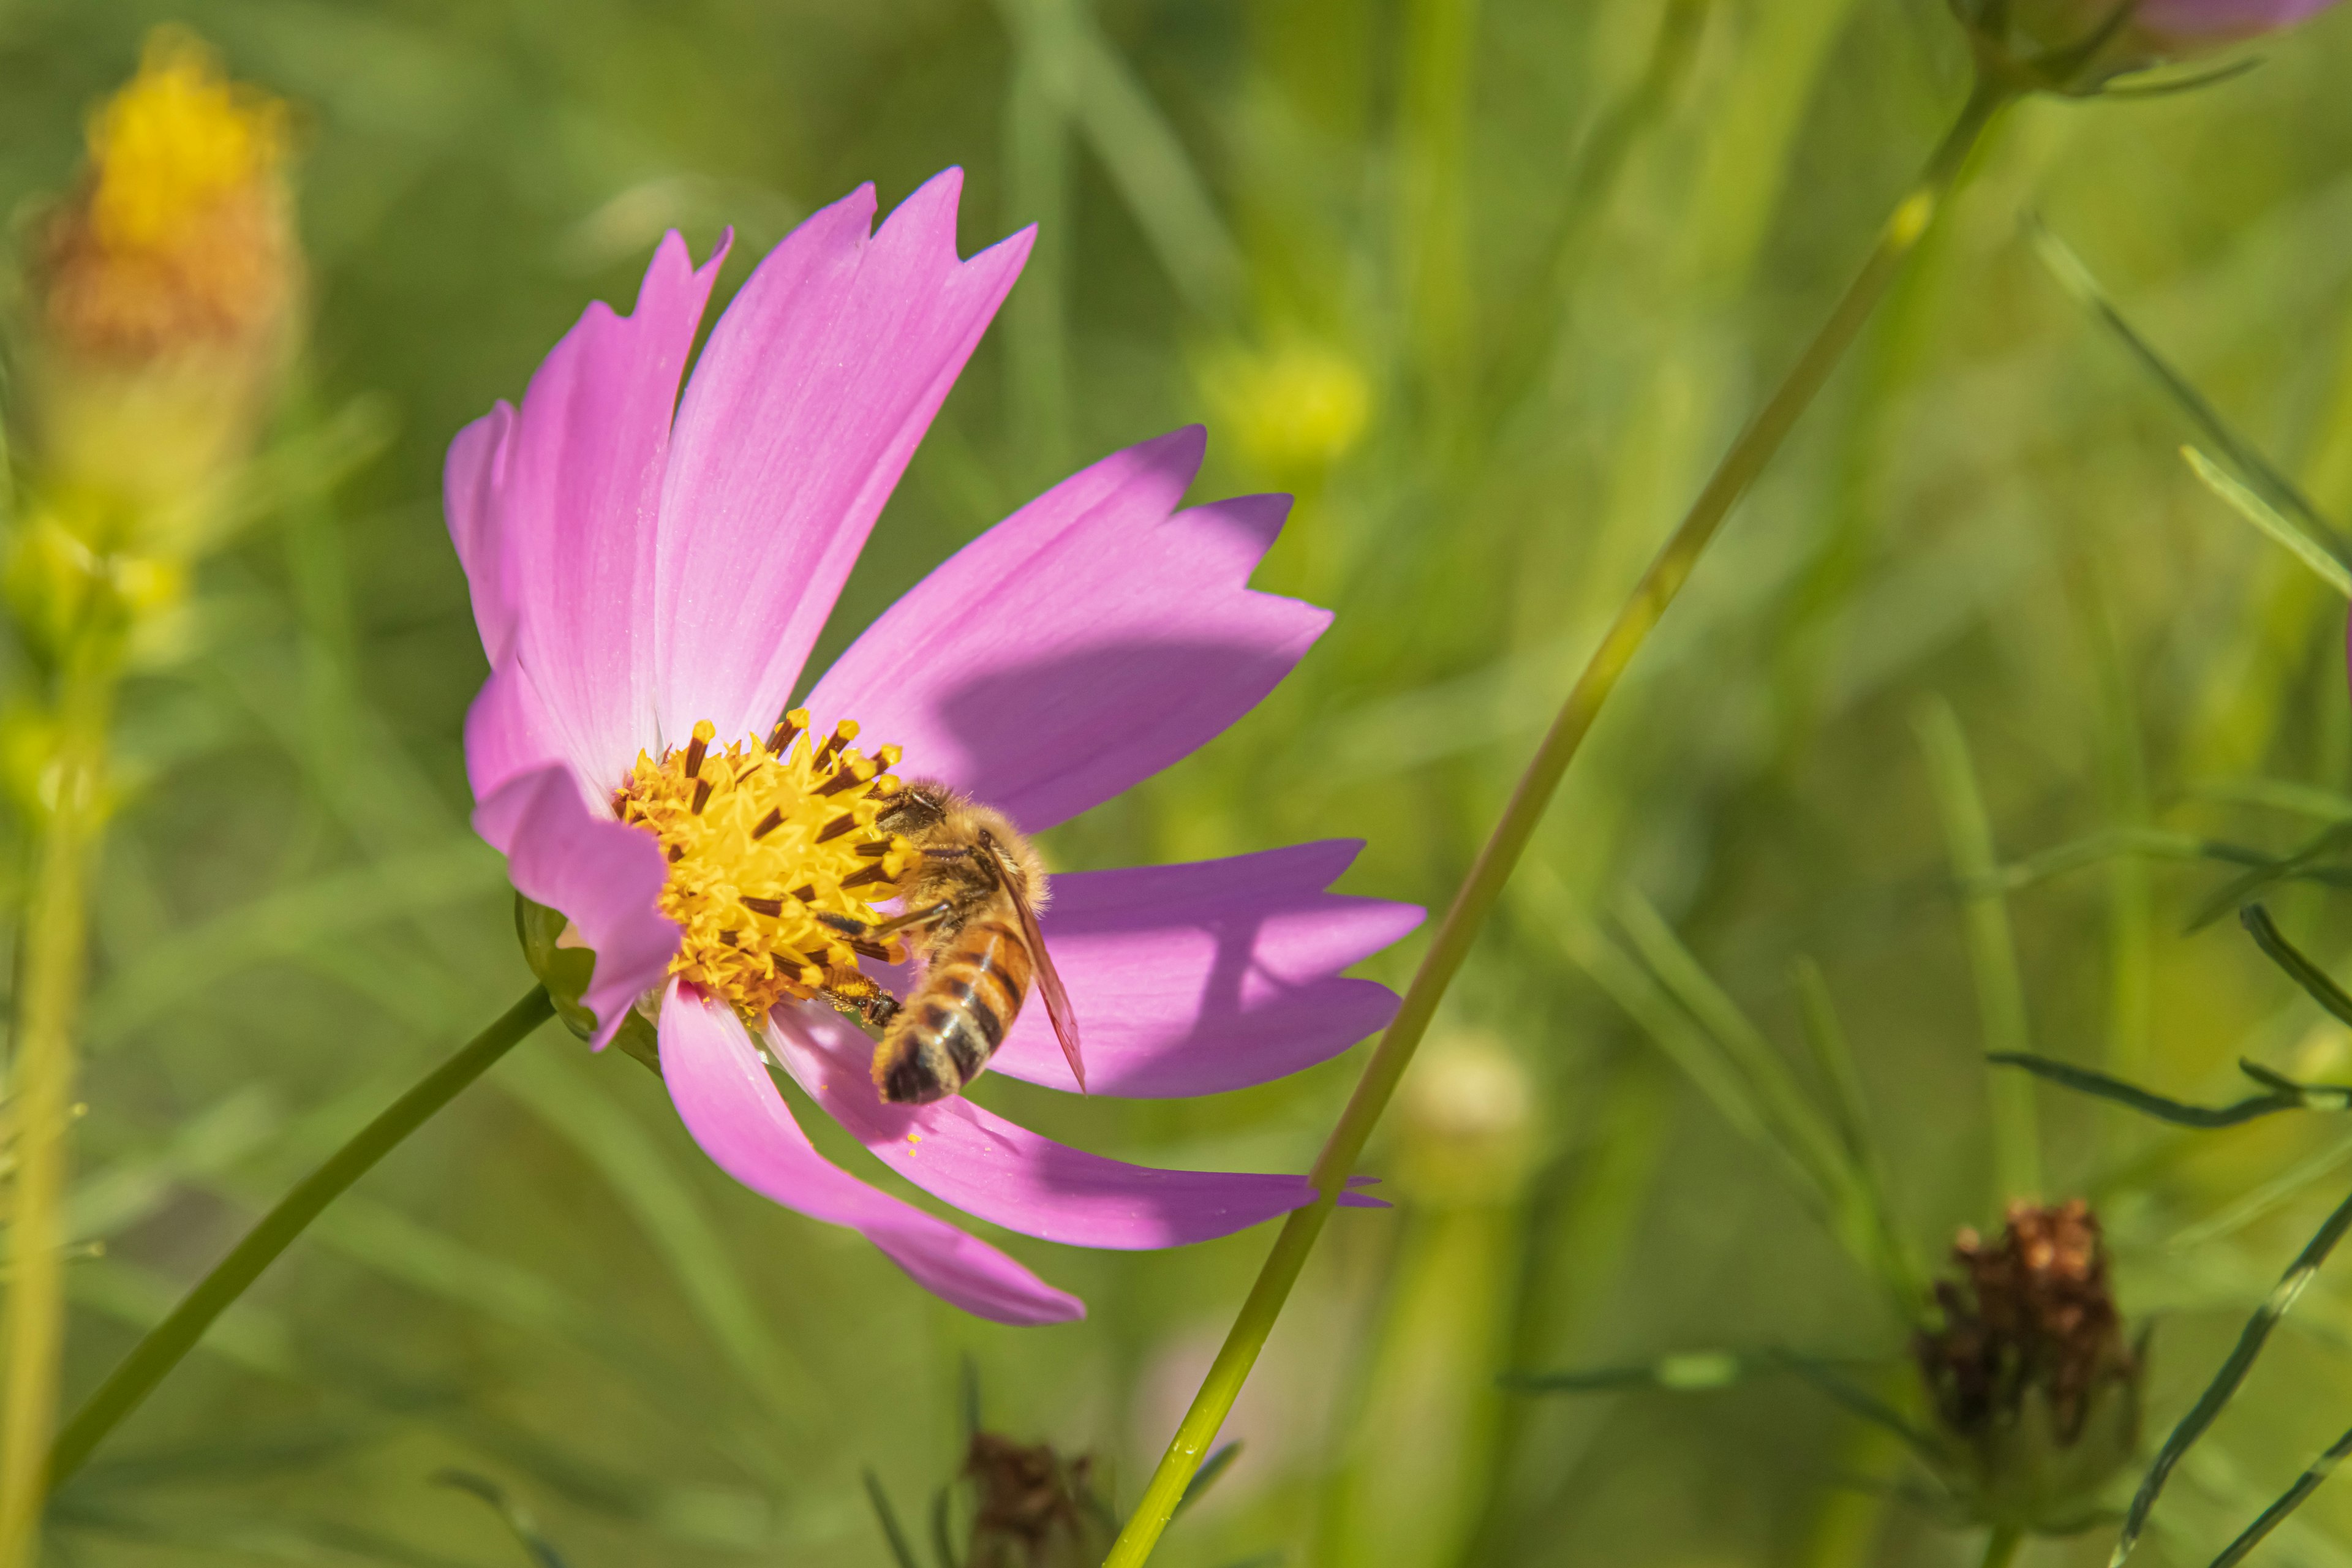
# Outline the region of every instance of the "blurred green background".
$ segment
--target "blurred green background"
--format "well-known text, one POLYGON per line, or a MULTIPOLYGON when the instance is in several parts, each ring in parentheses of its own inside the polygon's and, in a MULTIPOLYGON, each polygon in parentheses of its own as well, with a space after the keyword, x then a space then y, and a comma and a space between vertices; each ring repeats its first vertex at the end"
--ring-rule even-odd
MULTIPOLYGON (((205 573, 183 663, 132 686, 118 744, 137 782, 102 868, 74 1224, 69 1402, 299 1173, 525 986, 499 862, 467 832, 458 724, 484 668, 438 507, 441 451, 597 297, 625 301, 659 232, 740 233, 721 291, 801 216, 867 178, 891 205, 943 164, 965 167, 964 248, 1038 221, 1038 253, 888 508, 819 660, 945 554, 1081 461, 1193 419, 1212 426, 1201 497, 1282 488, 1300 504, 1257 583, 1336 606, 1338 625, 1265 708, 1202 754, 1048 837, 1061 868, 1199 858, 1335 835, 1370 840, 1345 889, 1443 906, 1602 620, 1829 300, 1966 90, 1966 50, 1939 0, 685 0, 15 1, 0 11, 0 196, 20 212, 71 180, 86 111, 130 74, 150 26, 184 22, 298 111, 311 342, 265 454, 272 504, 205 573)), ((1843 1017, 1902 1239, 1921 1269, 1998 1213, 1982 1049, 2017 1043, 2217 1099, 2242 1053, 2309 1076, 2347 1071, 2347 1042, 2224 921, 2185 929, 2230 876, 2210 841, 2278 853, 2352 814, 2342 605, 2189 476, 2183 414, 2057 286, 2021 230, 2035 211, 2247 435, 2336 515, 2352 515, 2352 16, 2269 41, 2259 69, 2210 89, 2143 102, 2026 104, 1668 621, 1601 724, 1368 1161, 1398 1207, 1335 1222, 1232 1425, 1245 1452, 1157 1555, 1170 1566, 1971 1563, 1979 1542, 1908 1500, 1895 1445, 1794 1378, 1705 1393, 1520 1396, 1496 1374, 1769 1346, 1857 1358, 1885 1398, 1915 1405, 1902 1315, 1823 1225, 1720 1066, 1744 1011, 1811 1092, 1791 964, 1814 960, 1843 1017), (1948 826, 1974 778, 2002 875, 1955 881, 1948 826)), ((940 1308, 860 1240, 765 1205, 706 1163, 643 1068, 545 1032, 340 1203, 58 1500, 51 1551, 61 1563, 523 1562, 498 1512, 433 1479, 449 1467, 495 1481, 572 1563, 885 1563, 859 1477, 870 1466, 918 1527, 958 1463, 966 1361, 992 1428, 1098 1455, 1131 1502, 1271 1237, 1147 1256, 1006 1245, 1091 1305, 1083 1325, 1003 1331, 940 1308)), ((2316 1117, 2196 1139, 2042 1098, 2044 1193, 2103 1205, 2131 1320, 2156 1320, 2151 1421, 2168 1426, 2352 1171, 2352 1141, 2316 1117)), ((2150 1560, 2202 1563, 2352 1418, 2352 1295, 2324 1278, 2160 1511, 2150 1560)), ((978 1096, 1089 1149, 1153 1163, 1302 1170, 1350 1087, 1361 1052, 1288 1082, 1195 1103, 1082 1101, 990 1079, 978 1096)), ((2322 1497, 2267 1549, 2276 1563, 2352 1563, 2352 1488, 2322 1497)), ((2315 954, 2352 952, 2341 902, 2297 886, 2272 907, 2315 954)), ((2102 1533, 2024 1561, 2103 1562, 2102 1533)), ((1367 968, 1401 987, 1420 938, 1367 968)))

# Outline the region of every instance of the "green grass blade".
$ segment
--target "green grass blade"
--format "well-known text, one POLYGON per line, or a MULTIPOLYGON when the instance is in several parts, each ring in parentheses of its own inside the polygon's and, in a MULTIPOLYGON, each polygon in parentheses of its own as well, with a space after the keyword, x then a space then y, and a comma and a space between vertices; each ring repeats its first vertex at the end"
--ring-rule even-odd
POLYGON ((929 1519, 931 1542, 937 1568, 959 1568, 958 1558, 951 1538, 951 1488, 942 1485, 935 1491, 929 1519))
POLYGON ((2352 1457, 2352 1430, 2348 1430, 2300 1476, 2291 1489, 2263 1512, 2213 1563, 2210 1568, 2232 1568, 2242 1561, 2324 1483, 2347 1457, 2352 1457))
POLYGON ((518 1058, 498 1083, 573 1148, 611 1186, 667 1263, 688 1302, 719 1347, 780 1418, 800 1425, 817 1418, 816 1382, 808 1369, 792 1357, 767 1325, 729 1249, 690 1189, 638 1121, 567 1066, 547 1056, 518 1058))
POLYGON ((1176 1506, 1176 1514, 1180 1515, 1202 1498, 1239 1457, 1243 1447, 1242 1441, 1234 1440, 1223 1445, 1212 1452, 1195 1473, 1176 1506))
POLYGON ((1843 1206, 1853 1183, 1850 1161, 1828 1121, 1807 1096, 1782 1054, 1711 976, 1651 903, 1629 889, 1617 902, 1620 921, 1643 960, 1675 1001, 1694 1017, 1751 1089, 1767 1130, 1785 1143, 1791 1159, 1807 1170, 1832 1206, 1843 1206))
POLYGON ((2340 564, 2352 564, 2352 556, 2339 533, 2291 480, 2271 464, 2251 442, 2242 438, 2189 378, 2173 366, 2122 314, 2079 257, 2037 219, 2029 219, 2028 233, 2041 258, 2065 289, 2103 324, 2240 474, 2245 476, 2273 508, 2295 518, 2298 531, 2321 546, 2340 564))
MULTIPOLYGON (((1986 1053, 1992 1059, 2031 1053, 2030 1034, 2023 984, 2004 897, 1995 888, 1999 866, 1991 828, 1964 731, 1951 705, 1939 698, 1922 707, 1915 721, 1942 816, 1953 876, 1960 892, 1965 936, 1976 987, 1986 1053)), ((1989 1086, 1998 1208, 2014 1198, 2037 1195, 2042 1188, 2037 1111, 2030 1080, 1998 1077, 1989 1086)))
POLYGON ((2248 1321, 2236 1346, 2190 1410, 2171 1431, 2135 1495, 2110 1560, 2109 1568, 2117 1568, 2131 1553, 2165 1485, 2184 1454, 2203 1436, 2246 1378, 2269 1337, 2352 1225, 2352 1196, 2337 1206, 2279 1279, 2273 1291, 2248 1321))
POLYGON ((869 1468, 862 1472, 864 1486, 872 1509, 898 1568, 923 1568, 876 1472, 869 1468))
POLYGON ((2253 491, 2239 482, 2194 447, 2183 447, 2182 456, 2200 481, 2268 537, 2284 548, 2337 594, 2352 599, 2352 571, 2329 545, 2276 510, 2253 491))
POLYGON ((1650 1037, 1741 1137, 1769 1155, 1794 1189, 1821 1213, 1827 1203, 1813 1173, 1796 1160, 1784 1141, 1773 1134, 1752 1087, 1724 1058, 1716 1045, 1671 998, 1648 970, 1577 908, 1564 889, 1540 868, 1533 868, 1527 878, 1530 896, 1546 910, 1550 927, 1570 956, 1650 1037))
POLYGON ((2228 1237, 2258 1222, 2352 1162, 2352 1138, 2347 1138, 2298 1163, 2201 1221, 2181 1228, 2164 1244, 2168 1251, 2184 1251, 2228 1237))
POLYGON ((1792 967, 1805 1036, 1817 1069, 1830 1088, 1840 1137, 1845 1147, 1854 1193, 1864 1205, 1878 1258, 1880 1277, 1896 1299, 1899 1311, 1908 1319, 1924 1309, 1926 1279, 1898 1222, 1890 1195, 1891 1184, 1883 1149, 1874 1133, 1866 1098, 1852 1047, 1820 966, 1809 957, 1801 957, 1792 967))
POLYGON ((1176 289, 1193 311, 1213 320, 1228 320, 1239 307, 1244 273, 1242 253, 1177 133, 1129 66, 1096 27, 1088 8, 1065 2, 1073 117, 1094 150, 1176 289))

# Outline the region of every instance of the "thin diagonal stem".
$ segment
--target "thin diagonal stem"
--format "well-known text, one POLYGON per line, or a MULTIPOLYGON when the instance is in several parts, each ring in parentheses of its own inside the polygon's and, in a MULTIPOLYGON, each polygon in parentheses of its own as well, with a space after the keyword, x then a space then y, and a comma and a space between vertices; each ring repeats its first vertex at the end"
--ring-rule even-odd
POLYGON ((2267 1299, 2247 1322, 2235 1347, 2191 1409, 2171 1431, 2135 1495, 2110 1559, 2110 1568, 2119 1568, 2133 1550, 2170 1474, 2189 1447, 2202 1436, 2247 1376, 2267 1339, 2348 1230, 2352 1232, 2352 1198, 2347 1198, 2330 1215, 2285 1271, 2267 1299))
POLYGON ((1728 513, 1765 468, 1842 358, 1940 210, 1986 130, 2015 95, 2007 84, 1981 79, 1916 184, 1895 205, 1867 259, 1811 342, 1730 450, 1619 612, 1578 679, 1433 938, 1431 947, 1312 1172, 1318 1199, 1289 1215, 1213 1366, 1110 1554, 1105 1568, 1139 1568, 1147 1559, 1227 1415, 1438 1006, 1566 772, 1617 683, 1687 578, 1728 513))
POLYGON ((377 1117, 288 1194, 178 1305, 140 1342, 66 1426, 50 1454, 50 1486, 59 1484, 77 1471, 105 1436, 142 1402, 200 1340, 208 1328, 333 1200, 553 1013, 545 988, 536 987, 377 1117))

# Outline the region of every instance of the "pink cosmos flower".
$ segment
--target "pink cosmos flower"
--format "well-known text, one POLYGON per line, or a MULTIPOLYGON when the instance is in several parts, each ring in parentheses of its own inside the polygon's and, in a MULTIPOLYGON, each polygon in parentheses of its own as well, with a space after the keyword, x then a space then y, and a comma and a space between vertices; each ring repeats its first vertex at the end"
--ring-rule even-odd
MULTIPOLYGON (((675 233, 659 246, 630 316, 593 304, 534 374, 519 411, 502 403, 457 436, 446 461, 446 511, 491 672, 467 719, 467 751, 478 831, 506 856, 520 893, 562 914, 595 962, 583 999, 601 1048, 637 1007, 657 1016, 659 1069, 686 1127, 715 1162, 747 1186, 807 1215, 857 1229, 925 1287, 981 1317, 1024 1324, 1080 1317, 1084 1306, 995 1248, 826 1162, 797 1125, 768 1063, 913 1184, 987 1222, 1071 1246, 1154 1248, 1229 1234, 1309 1201, 1304 1177, 1145 1169, 1053 1143, 960 1097, 921 1107, 885 1104, 868 1076, 872 1040, 811 994, 852 953, 817 914, 871 918, 907 847, 873 826, 898 762, 998 808, 1027 833, 1058 824, 1185 756, 1262 700, 1322 632, 1328 612, 1245 586, 1286 512, 1287 498, 1259 496, 1178 510, 1204 448, 1197 427, 1120 451, 1057 485, 942 564, 869 627, 782 722, 778 718, 881 506, 1029 253, 1030 230, 961 261, 954 245, 959 170, 931 179, 874 232, 870 185, 812 216, 759 263, 678 389, 722 253, 697 269, 675 233), (869 757, 848 746, 860 729, 894 742, 869 757)), ((1358 847, 1328 841, 1206 863, 1056 876, 1042 929, 1083 1026, 1090 1088, 1114 1096, 1182 1097, 1254 1085, 1328 1058, 1386 1023, 1394 995, 1340 971, 1412 929, 1418 909, 1326 892, 1358 847)), ((1054 1088, 1073 1086, 1043 1006, 1032 998, 990 1066, 1054 1088)))

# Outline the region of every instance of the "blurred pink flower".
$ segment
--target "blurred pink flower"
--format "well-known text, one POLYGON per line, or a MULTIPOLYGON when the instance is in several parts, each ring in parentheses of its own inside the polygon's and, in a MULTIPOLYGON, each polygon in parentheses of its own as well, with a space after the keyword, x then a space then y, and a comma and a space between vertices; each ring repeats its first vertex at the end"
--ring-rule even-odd
MULTIPOLYGON (((2295 25, 2330 7, 2336 0, 2139 0, 2101 58, 2113 65, 2131 66, 2162 58, 2176 58, 2295 25)), ((2016 0, 2013 8, 2025 30, 2046 45, 2060 46, 2081 41, 2116 22, 2119 0, 2016 0)))
MULTIPOLYGON (((595 303, 534 374, 519 412, 503 403, 454 440, 446 467, 446 512, 492 671, 467 721, 475 823, 526 897, 562 912, 597 957, 586 996, 601 1048, 641 1000, 657 1015, 660 1069, 683 1122, 714 1161, 749 1187, 808 1215, 857 1229, 925 1287, 981 1317, 1024 1324, 1080 1317, 1084 1306, 998 1250, 826 1162, 795 1122, 760 1048, 880 1159, 928 1193, 1008 1230, 1086 1247, 1159 1247, 1225 1235, 1308 1202, 1304 1177, 1150 1170, 1056 1145, 959 1097, 922 1107, 882 1103, 868 1075, 871 1040, 795 984, 782 946, 754 992, 713 983, 741 932, 702 925, 688 883, 786 921, 807 918, 794 903, 722 884, 733 866, 668 858, 652 833, 616 818, 616 798, 656 774, 692 781, 708 751, 746 777, 802 768, 775 799, 856 821, 773 834, 819 861, 854 842, 880 856, 862 788, 821 803, 807 786, 809 743, 762 748, 880 509, 1030 250, 1029 230, 961 261, 953 244, 961 174, 950 169, 915 192, 876 233, 870 185, 813 216, 760 263, 719 320, 678 395, 720 255, 696 269, 677 234, 659 246, 629 317, 595 303)), ((1067 819, 1187 755, 1258 702, 1328 624, 1328 612, 1245 586, 1288 501, 1265 495, 1178 510, 1204 450, 1197 427, 1118 452, 1059 484, 941 564, 867 629, 815 685, 808 708, 903 745, 910 775, 941 778, 1034 832, 1067 819)), ((1056 876, 1043 931, 1083 1024, 1091 1088, 1116 1096, 1186 1097, 1256 1084, 1328 1058, 1386 1023, 1394 995, 1339 972, 1412 929, 1418 909, 1325 892, 1358 847, 1328 841, 1205 863, 1056 876)), ((1040 1005, 1032 1001, 990 1066, 1055 1088, 1072 1081, 1040 1005)), ((857 878, 819 865, 805 891, 849 906, 857 878)), ((837 752, 848 731, 815 755, 874 773, 898 759, 837 752)))

